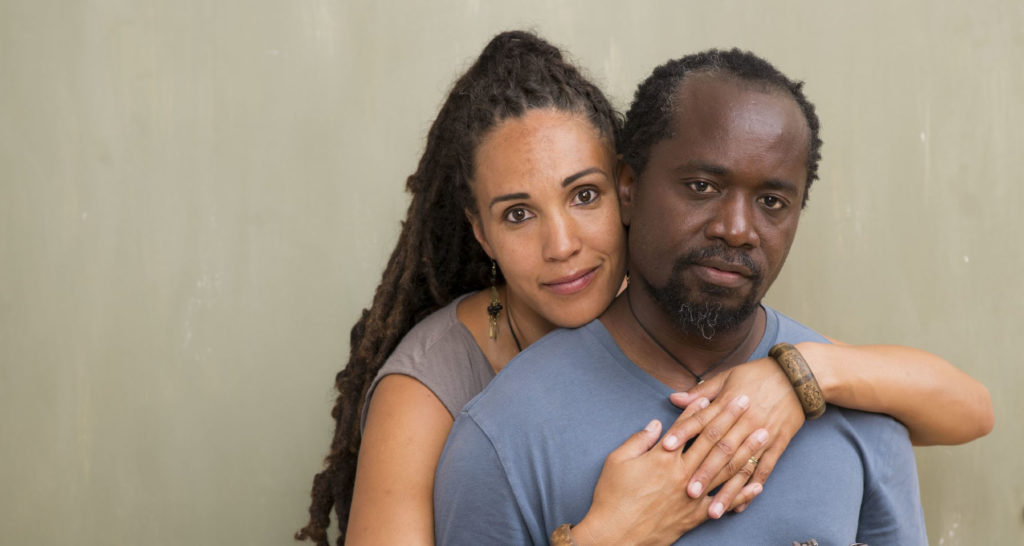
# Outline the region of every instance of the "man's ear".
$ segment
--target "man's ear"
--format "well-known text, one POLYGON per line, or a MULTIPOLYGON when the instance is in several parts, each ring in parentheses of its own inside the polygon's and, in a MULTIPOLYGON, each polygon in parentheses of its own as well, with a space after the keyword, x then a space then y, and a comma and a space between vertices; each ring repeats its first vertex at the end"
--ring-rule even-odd
POLYGON ((473 212, 468 209, 464 209, 464 213, 472 228, 474 236, 483 249, 486 254, 492 259, 495 257, 486 239, 479 214, 473 212))
POLYGON ((617 180, 617 188, 620 204, 620 214, 623 225, 630 226, 632 207, 637 189, 637 177, 635 172, 632 167, 625 162, 620 160, 618 165, 617 180))

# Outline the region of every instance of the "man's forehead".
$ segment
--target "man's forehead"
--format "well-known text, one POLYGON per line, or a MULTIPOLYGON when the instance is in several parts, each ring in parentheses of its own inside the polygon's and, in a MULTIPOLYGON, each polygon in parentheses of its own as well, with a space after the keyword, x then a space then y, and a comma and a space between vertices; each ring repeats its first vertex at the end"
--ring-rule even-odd
POLYGON ((682 137, 696 145, 718 146, 738 144, 736 139, 751 139, 784 143, 798 143, 805 153, 810 145, 810 129, 798 103, 789 91, 767 82, 743 80, 725 71, 690 74, 678 87, 674 95, 668 140, 682 137))
POLYGON ((689 74, 681 81, 673 93, 670 104, 672 127, 676 128, 683 119, 690 117, 696 112, 704 112, 715 109, 728 110, 749 106, 754 102, 766 106, 770 103, 776 106, 783 104, 797 112, 800 107, 789 91, 773 83, 762 80, 743 79, 725 70, 704 70, 689 74), (767 102, 759 99, 773 99, 767 102))

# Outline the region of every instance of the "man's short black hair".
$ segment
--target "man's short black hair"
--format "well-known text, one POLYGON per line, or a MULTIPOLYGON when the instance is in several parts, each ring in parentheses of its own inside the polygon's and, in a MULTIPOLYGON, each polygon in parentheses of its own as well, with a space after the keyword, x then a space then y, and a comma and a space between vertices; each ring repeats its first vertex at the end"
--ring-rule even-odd
POLYGON ((626 121, 621 140, 621 149, 624 161, 632 167, 638 177, 642 174, 649 158, 651 148, 657 143, 672 136, 672 121, 676 106, 675 95, 686 76, 692 73, 721 73, 731 75, 749 83, 765 85, 766 90, 776 89, 788 91, 800 107, 810 130, 810 140, 808 144, 806 185, 802 205, 806 205, 811 184, 816 180, 822 142, 819 136, 820 124, 813 104, 808 101, 802 90, 803 82, 790 80, 770 63, 754 54, 734 48, 727 51, 712 49, 670 61, 656 68, 650 76, 638 87, 632 104, 626 115, 626 121))

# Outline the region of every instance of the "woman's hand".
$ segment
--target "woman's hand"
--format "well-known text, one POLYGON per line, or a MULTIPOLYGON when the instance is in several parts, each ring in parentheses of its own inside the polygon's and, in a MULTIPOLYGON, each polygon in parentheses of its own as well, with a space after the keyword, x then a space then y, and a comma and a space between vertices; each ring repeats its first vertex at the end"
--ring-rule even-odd
MULTIPOLYGON (((753 454, 758 458, 756 469, 747 484, 763 486, 782 453, 805 420, 802 408, 787 377, 772 359, 764 358, 738 366, 717 375, 685 393, 673 393, 669 399, 678 406, 688 408, 702 398, 715 400, 710 406, 685 418, 681 417, 668 431, 662 443, 665 449, 674 450, 690 438, 697 437, 690 449, 707 454, 690 480, 686 490, 693 499, 725 482, 750 465, 750 451, 742 448, 763 438, 763 448, 753 454), (714 424, 733 401, 749 396, 750 408, 730 427, 714 424)), ((730 481, 717 492, 709 508, 709 517, 718 518, 731 506, 736 506, 735 497, 744 484, 730 481)), ((747 503, 741 503, 736 511, 744 510, 747 503)))
MULTIPOLYGON (((662 429, 661 421, 655 420, 627 440, 607 457, 594 492, 592 505, 584 518, 571 532, 580 546, 600 544, 669 544, 707 519, 711 499, 704 494, 691 499, 684 490, 693 472, 705 458, 706 453, 691 449, 681 454, 678 450, 654 449, 662 429)), ((731 507, 752 500, 761 490, 760 483, 743 487, 751 475, 739 473, 727 483, 735 489, 731 507)), ((742 403, 733 403, 712 425, 729 430, 747 409, 742 403)), ((687 420, 709 405, 707 399, 701 399, 690 405, 676 423, 687 420)), ((753 451, 761 446, 750 446, 753 451)))

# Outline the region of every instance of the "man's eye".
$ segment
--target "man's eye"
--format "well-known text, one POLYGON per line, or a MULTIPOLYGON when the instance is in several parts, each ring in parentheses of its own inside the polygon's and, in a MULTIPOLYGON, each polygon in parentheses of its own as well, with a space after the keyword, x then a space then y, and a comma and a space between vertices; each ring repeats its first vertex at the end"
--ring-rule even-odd
POLYGON ((763 196, 761 199, 762 204, 767 208, 771 210, 777 210, 781 209, 785 207, 785 202, 781 199, 777 197, 768 195, 770 196, 763 196))
POLYGON ((584 205, 589 204, 593 202, 597 199, 598 195, 597 191, 591 188, 585 188, 577 192, 573 200, 573 204, 580 204, 584 205))
POLYGON ((688 185, 694 192, 699 193, 708 193, 712 192, 714 188, 712 187, 710 183, 706 181, 699 180, 697 181, 693 181, 688 183, 688 185))
POLYGON ((520 223, 532 217, 532 216, 526 209, 517 207, 506 212, 505 216, 505 220, 511 223, 516 224, 520 223))

